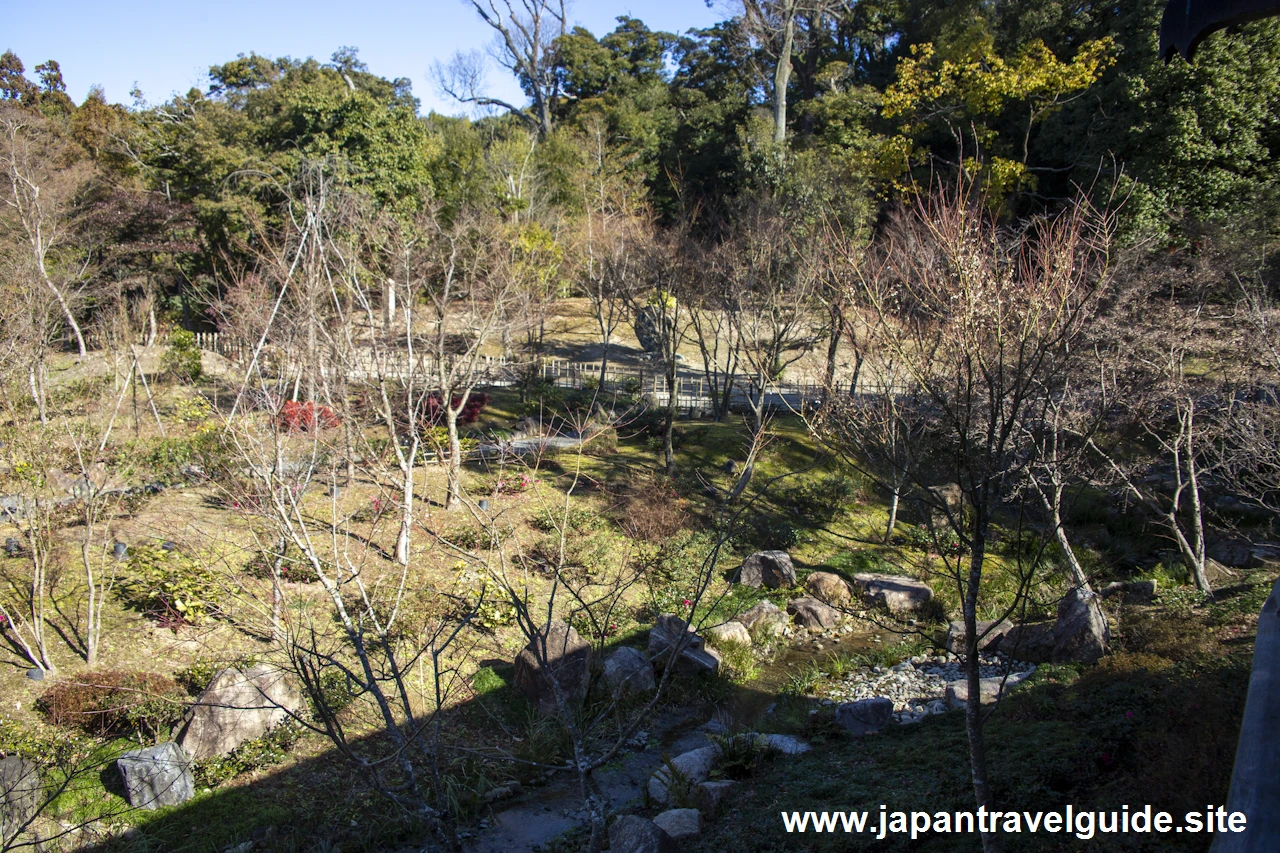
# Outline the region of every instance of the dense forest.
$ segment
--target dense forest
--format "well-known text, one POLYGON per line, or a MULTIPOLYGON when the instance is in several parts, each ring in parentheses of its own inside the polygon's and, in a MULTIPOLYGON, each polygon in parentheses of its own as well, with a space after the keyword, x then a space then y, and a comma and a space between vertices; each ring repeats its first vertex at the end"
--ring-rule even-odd
POLYGON ((936 814, 922 835, 805 837, 803 849, 970 850, 1208 850, 1191 817, 1227 800, 1261 607, 1280 571, 1280 292, 1271 248, 1280 218, 1280 20, 1257 20, 1206 39, 1192 61, 1157 57, 1161 1, 1107 4, 1050 0, 741 0, 713 27, 670 34, 623 15, 611 33, 589 33, 556 0, 471 0, 494 46, 433 63, 430 82, 457 102, 459 115, 424 114, 410 79, 379 77, 346 45, 324 60, 242 54, 208 69, 207 85, 161 103, 110 104, 98 88, 76 105, 55 58, 0 55, 0 754, 0 849, 84 850, 756 850, 799 849, 777 814, 850 808, 936 814), (1102 814, 1145 804, 1188 820, 1185 835, 1039 835, 1002 824, 963 834, 935 818, 970 809, 1050 810, 1070 804, 1102 814), (510 104, 483 87, 490 59, 516 78, 526 99, 510 104))

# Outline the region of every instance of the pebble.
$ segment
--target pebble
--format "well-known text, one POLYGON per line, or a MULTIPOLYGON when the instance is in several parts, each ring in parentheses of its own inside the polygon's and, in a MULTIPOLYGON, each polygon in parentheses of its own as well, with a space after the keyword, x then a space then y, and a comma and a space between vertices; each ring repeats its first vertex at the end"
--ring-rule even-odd
MULTIPOLYGON (((966 678, 961 662, 954 654, 933 656, 921 655, 902 662, 888 669, 880 666, 861 668, 838 679, 829 678, 817 683, 813 695, 825 705, 877 697, 887 697, 894 703, 894 720, 902 724, 916 723, 930 715, 944 713, 948 710, 944 697, 948 683, 966 678)), ((980 678, 1003 676, 1007 667, 1011 675, 1035 672, 1035 665, 1016 661, 1010 662, 1002 655, 980 656, 980 678)))

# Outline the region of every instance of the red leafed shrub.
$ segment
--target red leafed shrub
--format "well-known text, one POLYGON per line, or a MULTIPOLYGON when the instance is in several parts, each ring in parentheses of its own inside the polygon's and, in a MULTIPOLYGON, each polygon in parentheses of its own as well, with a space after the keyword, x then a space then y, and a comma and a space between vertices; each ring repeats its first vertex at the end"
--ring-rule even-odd
MULTIPOLYGON (((459 423, 469 425, 476 421, 489 401, 489 396, 481 392, 472 392, 468 397, 466 403, 459 416, 459 423)), ((443 399, 437 392, 426 398, 426 413, 424 419, 428 424, 437 424, 443 420, 443 399)), ((461 401, 461 396, 453 396, 450 405, 456 409, 461 401)))
POLYGON ((309 401, 304 403, 296 401, 287 401, 282 407, 277 417, 278 427, 287 432, 310 432, 319 429, 335 428, 342 420, 330 407, 309 401))

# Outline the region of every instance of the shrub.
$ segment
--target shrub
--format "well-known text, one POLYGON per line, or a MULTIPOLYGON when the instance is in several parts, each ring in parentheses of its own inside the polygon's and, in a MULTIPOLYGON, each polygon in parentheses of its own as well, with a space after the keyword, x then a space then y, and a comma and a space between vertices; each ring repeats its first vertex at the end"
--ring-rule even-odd
POLYGON ((186 696, 173 679, 159 674, 124 670, 107 670, 85 674, 83 682, 63 681, 54 685, 37 701, 37 708, 55 725, 79 728, 92 735, 103 737, 137 736, 156 741, 167 736, 168 732, 182 717, 186 696))
POLYGON ((616 455, 618 448, 618 434, 616 429, 612 427, 606 427, 587 438, 582 445, 583 451, 587 456, 606 457, 616 455))
POLYGON ((216 756, 195 763, 193 773, 196 784, 202 787, 214 787, 237 776, 282 762, 306 729, 294 719, 287 719, 272 728, 261 737, 244 742, 228 755, 216 756))
POLYGON ((706 532, 682 531, 661 544, 652 557, 643 577, 648 595, 648 602, 652 615, 667 613, 688 613, 691 602, 696 596, 705 561, 714 546, 714 538, 706 532))
MULTIPOLYGON (((458 419, 459 424, 470 425, 477 421, 490 399, 486 393, 472 391, 468 396, 467 400, 460 413, 458 419)), ((438 393, 433 393, 427 397, 425 401, 426 411, 423 418, 425 428, 444 423, 444 416, 443 397, 438 393)), ((450 407, 456 409, 461 402, 461 396, 453 396, 450 401, 450 407)))
POLYGON ((284 403, 277 417, 277 426, 286 433, 309 432, 337 427, 341 422, 339 415, 326 405, 321 405, 311 401, 303 402, 289 401, 284 403))
MULTIPOLYGON (((310 563, 304 560, 292 560, 287 558, 281 562, 280 573, 282 581, 298 583, 314 583, 319 581, 319 576, 310 563)), ((258 553, 245 563, 244 571, 247 575, 254 578, 270 581, 273 577, 272 567, 277 557, 273 554, 258 553)))
POLYGON ((778 502, 789 507, 798 517, 811 526, 829 523, 838 517, 860 498, 861 489, 859 483, 853 479, 840 474, 832 474, 827 476, 804 480, 781 490, 778 496, 778 502))
POLYGON ((685 528, 688 520, 686 502, 668 482, 651 479, 632 491, 618 516, 618 521, 628 536, 646 542, 659 543, 677 535, 685 528))
POLYGON ((129 566, 133 576, 123 584, 122 589, 126 601, 147 615, 167 625, 202 624, 217 612, 221 590, 213 573, 176 549, 167 551, 153 546, 142 545, 130 549, 129 566))
POLYGON ((161 357, 160 363, 163 371, 174 378, 196 381, 202 374, 201 353, 196 345, 194 333, 183 329, 177 329, 170 333, 168 347, 161 357))

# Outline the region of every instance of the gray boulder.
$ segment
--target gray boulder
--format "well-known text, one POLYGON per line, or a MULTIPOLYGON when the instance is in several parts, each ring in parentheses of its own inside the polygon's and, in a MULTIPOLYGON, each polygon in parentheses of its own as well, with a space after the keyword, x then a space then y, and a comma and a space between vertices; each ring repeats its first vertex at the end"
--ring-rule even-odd
POLYGON ((998 650, 1003 654, 1017 660, 1035 663, 1047 663, 1052 661, 1055 645, 1055 622, 1038 622, 1018 624, 1012 627, 1001 640, 998 650))
POLYGON ((119 756, 116 763, 132 806, 151 810, 183 803, 194 797, 194 784, 191 768, 191 758, 183 748, 173 741, 126 752, 119 756))
POLYGON ((609 853, 674 853, 678 849, 674 840, 653 822, 636 815, 621 815, 609 827, 609 853))
POLYGON ((681 642, 684 648, 674 662, 673 673, 683 675, 714 674, 718 672, 722 656, 713 650, 706 648, 704 638, 697 634, 689 624, 672 613, 659 616, 649 635, 648 646, 649 656, 659 670, 665 668, 669 662, 669 650, 681 642))
MULTIPOLYGON (((1011 673, 1006 680, 998 676, 979 679, 980 691, 980 704, 991 704, 1004 693, 1007 693, 1027 677, 1029 673, 1011 673)), ((948 682, 945 694, 945 701, 951 709, 964 708, 967 704, 969 692, 967 679, 948 682)))
POLYGON ((713 780, 700 783, 694 786, 691 798, 694 804, 707 818, 714 819, 719 813, 724 801, 736 783, 731 780, 713 780))
POLYGON ((176 742, 197 761, 229 753, 246 741, 260 737, 268 730, 302 708, 303 701, 301 693, 284 671, 260 663, 244 671, 231 668, 220 671, 197 699, 188 714, 188 720, 176 742))
POLYGON ((853 580, 866 604, 873 607, 883 607, 895 614, 918 612, 928 605, 933 599, 933 591, 927 584, 909 577, 871 573, 855 574, 853 580))
POLYGON ((891 699, 884 697, 875 697, 852 702, 842 703, 836 707, 836 722, 855 736, 875 734, 883 730, 892 722, 894 707, 891 699))
POLYGON ((1154 599, 1158 591, 1158 582, 1154 580, 1140 580, 1127 582, 1117 581, 1111 583, 1097 591, 1099 596, 1105 599, 1122 594, 1129 603, 1147 603, 1154 599))
POLYGON ((585 700, 590 678, 591 646, 570 626, 562 622, 552 622, 544 636, 535 636, 515 658, 514 686, 544 715, 556 713, 559 709, 553 678, 571 707, 585 700))
POLYGON ((826 629, 834 626, 838 623, 840 616, 839 611, 813 598, 803 597, 789 602, 787 606, 787 612, 793 616, 793 620, 798 626, 810 629, 826 629))
POLYGON ((0 760, 0 844, 9 839, 35 815, 42 797, 41 780, 38 767, 34 762, 14 756, 0 760))
POLYGON ((604 663, 603 674, 611 695, 615 698, 654 690, 656 685, 653 667, 644 653, 632 647, 621 647, 608 657, 604 663))
POLYGON ((1208 557, 1229 568, 1253 569, 1262 567, 1264 562, 1256 552, 1253 543, 1240 539, 1218 541, 1208 547, 1207 552, 1208 557))
POLYGON ((1054 647, 1051 658, 1055 662, 1073 662, 1094 664, 1108 651, 1110 628, 1093 592, 1078 588, 1073 590, 1059 603, 1054 632, 1054 647))
POLYGON ((738 583, 756 588, 763 586, 770 589, 791 588, 796 587, 796 575, 794 566, 790 557, 786 552, 774 550, 754 553, 745 559, 738 573, 738 583))
POLYGON ((720 645, 727 643, 748 646, 752 646, 752 638, 746 626, 738 621, 730 621, 721 625, 716 626, 708 630, 713 645, 720 645))
POLYGON ((663 812, 654 817, 653 823, 678 843, 699 837, 703 827, 703 817, 697 808, 679 808, 663 812))
POLYGON ((807 576, 804 582, 804 586, 813 596, 819 600, 832 605, 841 606, 845 605, 850 601, 851 591, 847 582, 837 575, 827 572, 814 572, 807 576))
MULTIPOLYGON (((998 624, 993 621, 987 621, 979 620, 976 624, 980 652, 985 652, 998 648, 1003 638, 1013 628, 1013 624, 1004 619, 998 624)), ((967 634, 963 621, 954 621, 949 624, 945 645, 947 651, 956 654, 965 654, 967 634)))
POLYGON ((762 600, 738 616, 737 620, 750 631, 762 636, 771 636, 780 633, 787 624, 787 616, 772 602, 768 600, 762 600))
POLYGON ((659 804, 666 804, 671 800, 668 788, 672 783, 672 769, 674 769, 681 784, 697 785, 708 780, 715 763, 720 754, 720 747, 712 745, 684 753, 669 761, 669 766, 665 764, 652 774, 648 782, 647 788, 650 799, 659 804))
POLYGON ((770 750, 785 755, 797 755, 809 752, 812 748, 810 744, 793 735, 777 734, 763 734, 758 736, 759 740, 770 750))

